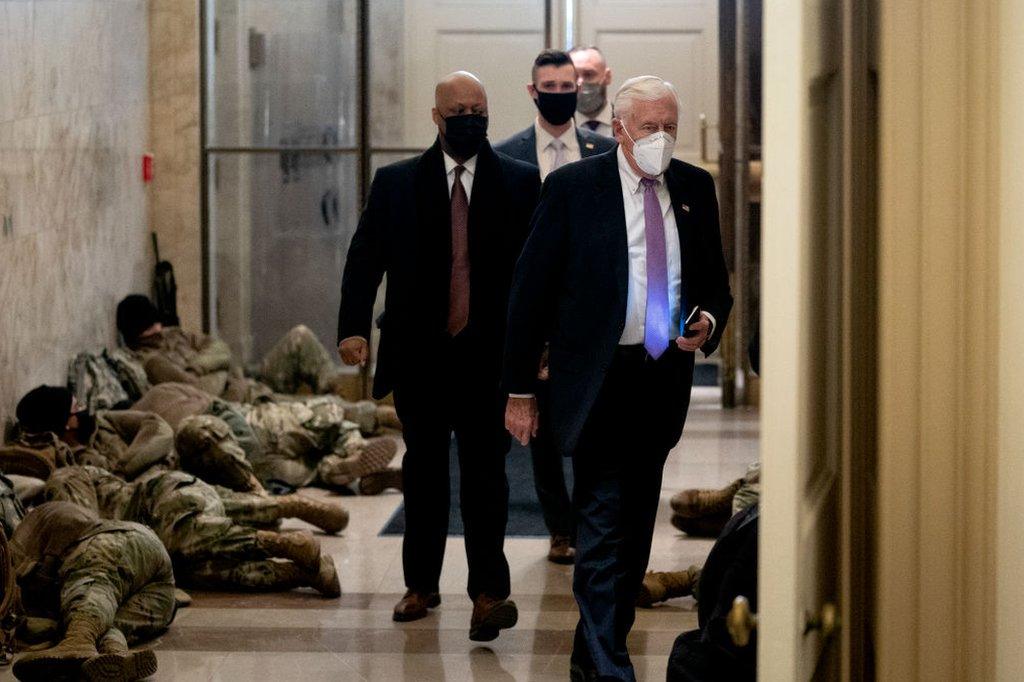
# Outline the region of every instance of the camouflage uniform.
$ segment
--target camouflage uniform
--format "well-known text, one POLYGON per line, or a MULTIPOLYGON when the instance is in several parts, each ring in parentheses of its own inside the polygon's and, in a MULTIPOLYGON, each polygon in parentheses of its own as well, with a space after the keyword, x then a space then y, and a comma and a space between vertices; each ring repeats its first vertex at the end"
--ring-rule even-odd
MULTIPOLYGON (((55 472, 47 484, 46 499, 69 501, 96 511, 104 518, 139 521, 153 529, 171 556, 176 574, 181 582, 203 587, 227 587, 257 589, 280 587, 280 583, 268 583, 267 574, 280 577, 281 567, 262 565, 271 561, 271 555, 258 540, 258 532, 252 524, 272 524, 281 517, 278 498, 241 493, 209 485, 189 474, 179 471, 151 471, 130 484, 96 467, 66 467, 55 472)), ((289 586, 309 585, 309 574, 297 577, 305 580, 289 586)))
POLYGON ((25 511, 17 496, 14 483, 5 476, 0 475, 0 521, 0 525, 6 537, 11 538, 15 529, 25 515, 25 511))
MULTIPOLYGON (((42 504, 25 517, 10 543, 16 572, 26 608, 32 613, 61 617, 63 636, 57 647, 27 654, 15 661, 14 674, 20 679, 77 678, 90 663, 98 663, 104 678, 126 679, 129 671, 146 675, 156 671, 156 660, 152 652, 128 652, 128 645, 157 636, 166 630, 175 615, 175 589, 170 557, 152 530, 136 523, 100 520, 93 512, 65 501, 42 504)), ((96 679, 95 670, 86 677, 96 679)))
POLYGON ((174 450, 174 433, 169 424, 159 416, 153 413, 129 410, 99 411, 96 416, 96 427, 86 447, 93 454, 76 456, 76 461, 83 463, 87 458, 90 463, 132 480, 155 464, 173 468, 177 461, 174 450))
POLYGON ((151 383, 179 382, 191 384, 213 395, 232 400, 249 402, 271 394, 270 389, 260 383, 244 377, 240 369, 233 361, 230 350, 225 342, 210 336, 193 334, 178 327, 164 327, 161 332, 141 340, 135 353, 142 364, 151 383))
POLYGON ((735 494, 732 501, 732 514, 734 515, 758 502, 760 493, 760 463, 756 462, 749 465, 746 473, 739 488, 735 494))
MULTIPOLYGON (((193 334, 177 327, 167 327, 155 336, 140 340, 140 347, 136 352, 142 361, 149 379, 153 384, 171 381, 191 383, 214 395, 238 402, 252 402, 269 393, 266 386, 243 378, 225 342, 210 336, 193 334)), ((329 392, 339 371, 328 351, 307 326, 299 325, 290 330, 269 352, 261 364, 261 377, 273 391, 288 394, 329 392)))
MULTIPOLYGON (((277 481, 296 488, 308 485, 318 479, 327 485, 346 485, 354 479, 348 463, 359 457, 369 443, 360 433, 358 425, 345 419, 346 411, 341 400, 333 396, 322 396, 302 401, 272 402, 236 406, 264 445, 263 452, 252 464, 257 477, 263 482, 277 481)), ((385 461, 373 463, 364 474, 383 469, 394 455, 393 450, 385 461)))
POLYGON ((170 557, 153 531, 141 524, 100 519, 92 512, 65 502, 52 502, 40 506, 28 514, 15 532, 11 544, 18 579, 26 609, 31 613, 61 617, 65 625, 79 616, 100 623, 97 637, 114 627, 131 643, 154 637, 165 631, 174 616, 174 580, 170 557))
POLYGON ((298 325, 290 330, 268 353, 261 364, 261 378, 277 392, 287 394, 297 394, 306 392, 319 393, 331 392, 332 383, 339 372, 338 367, 333 363, 331 355, 312 331, 304 325, 298 325))

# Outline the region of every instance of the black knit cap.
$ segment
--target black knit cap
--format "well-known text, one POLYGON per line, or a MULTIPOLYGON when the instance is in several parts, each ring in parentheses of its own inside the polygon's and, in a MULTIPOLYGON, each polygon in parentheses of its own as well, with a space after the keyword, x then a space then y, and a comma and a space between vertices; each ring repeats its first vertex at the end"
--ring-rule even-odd
POLYGON ((128 345, 132 347, 144 331, 159 321, 159 313, 148 297, 138 294, 133 294, 124 298, 118 305, 116 313, 116 322, 118 330, 128 345))
POLYGON ((46 432, 63 433, 71 413, 72 401, 72 392, 64 387, 42 385, 28 392, 19 402, 16 408, 16 417, 24 431, 32 434, 46 432))

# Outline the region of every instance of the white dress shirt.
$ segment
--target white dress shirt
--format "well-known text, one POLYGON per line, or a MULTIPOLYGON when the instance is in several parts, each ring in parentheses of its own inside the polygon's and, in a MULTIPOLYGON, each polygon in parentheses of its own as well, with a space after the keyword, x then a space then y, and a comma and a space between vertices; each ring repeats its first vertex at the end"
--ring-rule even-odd
MULTIPOLYGON (((598 121, 597 127, 593 129, 593 132, 611 138, 613 137, 612 114, 612 108, 610 100, 596 115, 590 117, 586 117, 587 121, 593 120, 598 121)), ((586 129, 590 129, 590 125, 586 125, 586 129)), ((579 124, 584 127, 584 122, 579 124)))
MULTIPOLYGON (((644 344, 647 295, 646 228, 644 210, 644 188, 641 182, 642 177, 632 169, 620 148, 617 152, 618 165, 625 211, 628 251, 628 282, 626 320, 625 327, 619 343, 623 345, 644 344)), ((679 235, 668 189, 662 175, 656 179, 656 193, 661 207, 664 224, 668 281, 668 299, 670 306, 670 321, 669 334, 672 341, 679 336, 681 279, 681 253, 679 235)))
MULTIPOLYGON (((471 199, 477 156, 475 155, 461 164, 465 169, 461 175, 461 180, 467 196, 467 205, 471 199)), ((461 165, 446 153, 443 153, 444 160, 449 193, 450 198, 454 184, 455 172, 456 166, 461 165)))
MULTIPOLYGON (((542 182, 553 169, 557 153, 555 138, 540 124, 539 120, 535 120, 534 126, 536 135, 536 151, 539 164, 540 176, 542 182)), ((563 154, 564 164, 580 160, 581 156, 575 125, 571 126, 557 138, 564 146, 563 154)))

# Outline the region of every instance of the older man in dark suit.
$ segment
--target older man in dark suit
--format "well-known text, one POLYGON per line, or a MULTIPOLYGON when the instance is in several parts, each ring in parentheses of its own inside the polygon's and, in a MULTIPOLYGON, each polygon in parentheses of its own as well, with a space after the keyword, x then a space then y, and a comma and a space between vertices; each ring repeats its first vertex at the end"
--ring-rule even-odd
POLYGON ((338 333, 340 355, 347 364, 366 363, 373 307, 380 281, 387 274, 384 315, 374 385, 375 398, 393 391, 407 449, 403 463, 406 527, 403 545, 403 563, 407 593, 394 609, 395 621, 417 620, 440 603, 438 588, 449 519, 449 446, 453 430, 457 441, 461 479, 461 505, 469 570, 468 593, 474 604, 469 637, 477 641, 491 640, 517 620, 516 605, 510 599, 509 568, 503 549, 509 499, 504 459, 511 444, 502 422, 506 400, 499 387, 508 298, 514 266, 527 235, 540 184, 535 168, 494 152, 486 141, 487 97, 481 82, 469 73, 456 72, 438 83, 433 118, 440 132, 435 145, 421 156, 381 168, 374 178, 360 223, 351 243, 343 278, 338 333))
MULTIPOLYGON (((574 117, 577 101, 578 77, 571 58, 567 52, 548 49, 537 55, 532 68, 532 82, 526 87, 539 111, 533 125, 495 145, 495 150, 537 166, 542 180, 552 171, 566 164, 610 150, 615 144, 614 140, 575 126, 574 117)), ((574 560, 574 524, 570 498, 560 456, 556 450, 546 414, 547 396, 546 382, 539 385, 537 396, 540 413, 540 426, 537 436, 531 444, 534 482, 546 525, 551 536, 548 559, 554 563, 571 564, 574 560)))
MULTIPOLYGON (((537 367, 545 342, 549 340, 549 416, 560 452, 573 457, 577 536, 574 590, 580 610, 571 668, 573 679, 635 680, 625 641, 634 619, 634 605, 648 561, 665 459, 681 435, 689 403, 695 350, 710 354, 718 346, 732 303, 721 242, 714 182, 708 172, 671 158, 677 132, 679 103, 674 87, 657 77, 644 76, 628 80, 615 96, 614 125, 619 148, 556 170, 546 179, 529 238, 516 270, 510 306, 503 386, 511 395, 528 396, 537 391, 537 367), (622 425, 642 422, 648 427, 640 434, 622 425)), ((526 442, 538 431, 536 399, 513 396, 507 405, 506 426, 519 441, 526 442)))

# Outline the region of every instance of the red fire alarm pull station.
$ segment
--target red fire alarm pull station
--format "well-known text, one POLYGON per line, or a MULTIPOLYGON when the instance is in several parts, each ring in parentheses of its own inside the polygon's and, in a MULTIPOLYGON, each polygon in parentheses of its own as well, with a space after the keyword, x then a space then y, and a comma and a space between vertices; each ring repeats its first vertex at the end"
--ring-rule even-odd
POLYGON ((142 157, 142 178, 144 183, 148 183, 152 181, 153 177, 153 155, 150 153, 145 153, 142 157))

